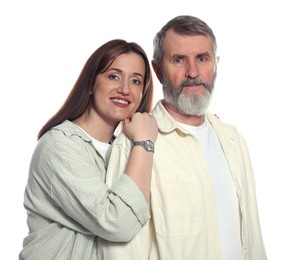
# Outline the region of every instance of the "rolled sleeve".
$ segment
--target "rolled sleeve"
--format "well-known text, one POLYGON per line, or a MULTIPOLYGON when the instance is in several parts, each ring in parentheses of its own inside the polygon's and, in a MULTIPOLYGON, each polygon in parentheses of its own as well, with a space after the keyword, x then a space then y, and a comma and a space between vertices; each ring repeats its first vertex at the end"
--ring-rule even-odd
POLYGON ((144 197, 144 196, 140 190, 131 178, 125 174, 123 174, 118 181, 112 188, 111 191, 115 194, 123 201, 128 205, 132 208, 131 209, 134 213, 142 225, 143 225, 149 220, 150 216, 149 211, 149 207, 144 197))

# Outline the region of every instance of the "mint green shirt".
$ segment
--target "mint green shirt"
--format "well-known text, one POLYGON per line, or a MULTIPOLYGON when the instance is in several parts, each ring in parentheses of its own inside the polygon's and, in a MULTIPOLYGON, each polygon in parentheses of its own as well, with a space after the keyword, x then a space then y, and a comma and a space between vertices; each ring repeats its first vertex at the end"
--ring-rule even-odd
POLYGON ((120 180, 111 189, 104 183, 106 171, 104 160, 92 144, 91 139, 84 134, 76 125, 67 120, 46 133, 39 141, 33 154, 30 167, 28 180, 24 197, 24 205, 28 213, 27 220, 29 232, 23 243, 23 247, 18 259, 41 260, 53 259, 70 260, 97 260, 97 243, 98 237, 111 241, 119 242, 131 240, 141 228, 149 219, 149 209, 143 195, 136 185, 127 175, 123 174, 120 180))

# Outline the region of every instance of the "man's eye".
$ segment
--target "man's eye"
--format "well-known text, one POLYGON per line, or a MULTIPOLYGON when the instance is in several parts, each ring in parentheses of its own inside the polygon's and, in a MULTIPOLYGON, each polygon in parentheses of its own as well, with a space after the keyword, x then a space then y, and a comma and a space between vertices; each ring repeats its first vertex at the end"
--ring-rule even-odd
POLYGON ((174 58, 174 63, 182 63, 183 61, 183 59, 181 58, 176 58, 175 60, 174 58))
POLYGON ((203 62, 208 60, 209 59, 205 56, 199 56, 198 59, 200 62, 203 62))

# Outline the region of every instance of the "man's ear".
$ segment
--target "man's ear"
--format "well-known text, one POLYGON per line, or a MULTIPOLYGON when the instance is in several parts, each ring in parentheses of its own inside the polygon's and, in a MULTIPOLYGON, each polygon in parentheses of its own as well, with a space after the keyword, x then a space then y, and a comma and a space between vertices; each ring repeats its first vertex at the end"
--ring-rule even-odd
POLYGON ((152 60, 151 63, 154 71, 160 83, 162 84, 163 79, 162 78, 161 70, 160 69, 157 65, 155 60, 152 60))
POLYGON ((219 62, 220 58, 218 55, 216 58, 216 64, 219 62))

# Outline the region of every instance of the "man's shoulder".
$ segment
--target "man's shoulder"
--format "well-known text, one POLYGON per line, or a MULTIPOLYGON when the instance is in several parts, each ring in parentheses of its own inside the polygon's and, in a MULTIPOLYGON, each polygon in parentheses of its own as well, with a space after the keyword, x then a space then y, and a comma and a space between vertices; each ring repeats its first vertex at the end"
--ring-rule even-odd
POLYGON ((223 120, 223 118, 216 114, 210 112, 206 112, 206 114, 205 114, 207 119, 208 119, 211 124, 216 126, 221 127, 235 131, 237 130, 237 127, 235 125, 228 123, 223 120))

